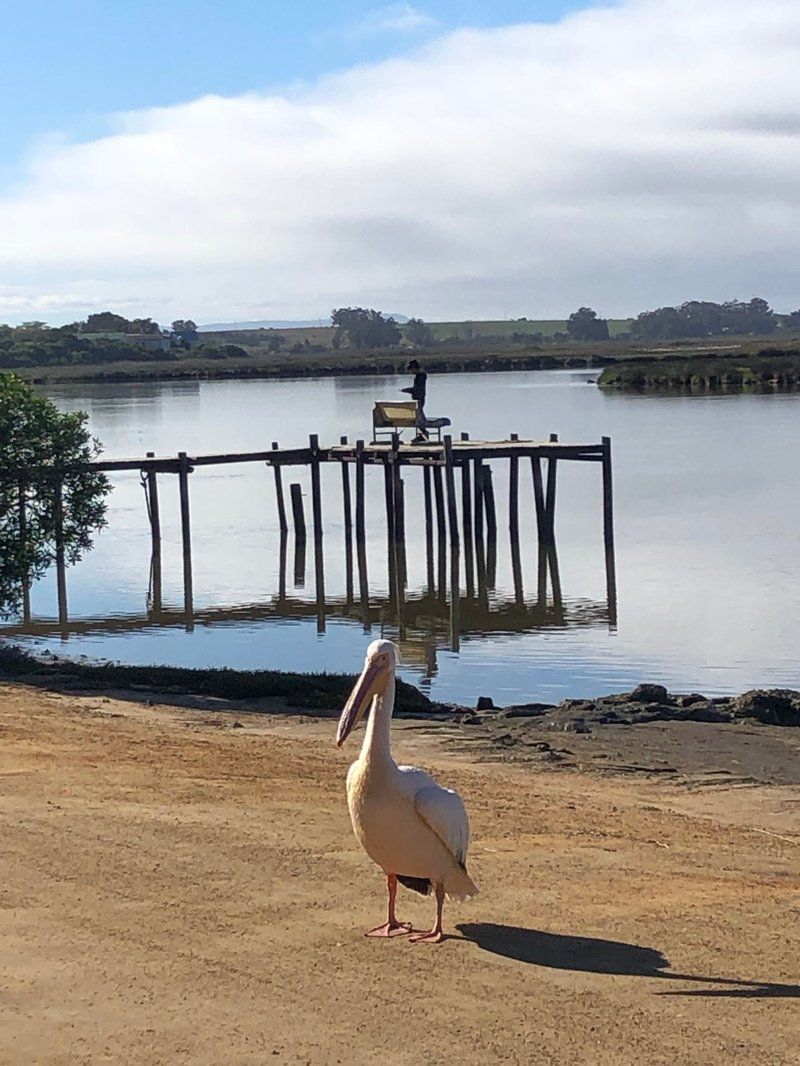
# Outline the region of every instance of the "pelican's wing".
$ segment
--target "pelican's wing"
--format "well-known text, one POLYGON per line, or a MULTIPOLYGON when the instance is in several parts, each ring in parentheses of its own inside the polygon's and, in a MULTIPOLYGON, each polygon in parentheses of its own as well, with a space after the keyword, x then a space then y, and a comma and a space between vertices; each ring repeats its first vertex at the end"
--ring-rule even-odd
POLYGON ((431 779, 431 783, 419 789, 415 795, 415 807, 418 814, 438 837, 453 856, 458 864, 465 868, 470 833, 467 813, 462 800, 458 793, 440 786, 431 779))

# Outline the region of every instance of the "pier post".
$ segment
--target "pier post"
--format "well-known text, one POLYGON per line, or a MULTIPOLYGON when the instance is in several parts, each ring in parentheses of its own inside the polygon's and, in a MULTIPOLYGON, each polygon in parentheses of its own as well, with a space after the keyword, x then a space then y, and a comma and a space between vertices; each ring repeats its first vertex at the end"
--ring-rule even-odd
POLYGON ((178 452, 179 466, 179 483, 182 541, 184 607, 187 629, 193 629, 192 617, 193 613, 193 581, 189 489, 188 480, 190 469, 189 461, 186 452, 178 452))
POLYGON ((292 483, 290 486, 290 495, 292 508, 294 529, 296 539, 306 539, 306 527, 302 494, 302 489, 300 483, 292 483))
POLYGON ((488 589, 494 589, 496 582, 497 536, 497 526, 492 469, 487 463, 483 468, 482 494, 486 518, 487 538, 486 583, 488 589))
MULTIPOLYGON (((474 596, 474 558, 473 535, 472 497, 470 479, 470 467, 468 459, 461 462, 462 525, 463 529, 466 594, 469 599, 474 596)), ((461 437, 462 441, 467 441, 469 437, 468 433, 462 432, 461 437)))
MULTIPOLYGON (((545 506, 546 521, 545 526, 547 533, 547 543, 555 545, 555 513, 557 459, 553 457, 548 458, 545 506)), ((558 442, 558 434, 550 433, 550 442, 558 442)))
POLYGON ((390 454, 386 453, 383 461, 387 535, 387 551, 389 596, 390 602, 394 599, 396 591, 396 566, 394 502, 393 473, 390 454))
POLYGON ((433 547, 433 508, 432 501, 431 468, 427 464, 423 466, 423 481, 425 524, 426 564, 428 594, 432 597, 436 596, 435 585, 433 547))
POLYGON ((286 600, 286 579, 287 549, 288 533, 285 531, 281 531, 279 545, 279 569, 278 602, 282 605, 286 600))
MULTIPOLYGON (((21 558, 25 561, 27 554, 27 543, 28 537, 26 487, 21 480, 18 487, 18 517, 21 558)), ((27 565, 22 578, 22 612, 23 622, 26 626, 31 620, 30 591, 30 580, 27 565)))
MULTIPOLYGON (((353 600, 353 549, 351 492, 349 466, 346 461, 342 460, 341 465, 343 496, 343 510, 345 545, 346 596, 348 606, 353 600)), ((348 441, 347 436, 341 436, 340 445, 347 445, 348 441)))
POLYGON ((432 472, 437 523, 437 558, 438 564, 437 569, 438 591, 439 599, 444 603, 446 599, 446 525, 442 470, 441 466, 433 465, 432 472))
POLYGON ((604 435, 602 439, 603 451, 602 461, 603 479, 603 514, 607 596, 609 612, 609 622, 612 627, 616 627, 617 619, 617 598, 615 556, 613 514, 613 496, 611 450, 611 438, 604 435))
POLYGON ((313 434, 308 437, 312 456, 311 461, 311 478, 315 565, 315 582, 317 613, 317 628, 320 633, 325 632, 325 596, 324 573, 323 538, 319 449, 318 436, 313 434))
MULTIPOLYGON (((279 526, 281 534, 287 534, 288 528, 282 482, 282 473, 280 465, 274 462, 273 466, 279 521, 279 526)), ((273 441, 271 447, 273 451, 278 451, 278 442, 273 441)))
POLYGON ((474 510, 474 530, 478 601, 486 605, 486 557, 484 539, 484 511, 483 488, 483 466, 481 458, 475 458, 473 462, 474 510))
POLYGON ((306 540, 306 527, 301 485, 293 482, 290 486, 290 494, 295 534, 294 555, 294 570, 293 575, 295 588, 303 588, 305 584, 306 540))
MULTIPOLYGON (((152 609, 156 612, 162 611, 162 556, 160 510, 157 477, 156 471, 152 467, 147 470, 146 485, 149 517, 151 529, 151 565, 152 587, 152 609)), ((147 452, 146 457, 150 459, 155 458, 155 452, 147 452)))
MULTIPOLYGON (((514 590, 516 603, 521 606, 524 602, 524 596, 519 538, 519 458, 513 455, 509 461, 509 533, 514 590)), ((518 434, 510 433, 510 440, 518 441, 518 434)))
POLYGON ((545 500, 542 475, 541 460, 540 455, 532 455, 531 462, 537 530, 537 538, 539 546, 547 542, 545 500))
POLYGON ((360 598, 363 624, 366 632, 370 630, 368 577, 367 568, 365 523, 365 477, 364 440, 356 440, 356 543, 360 598))
POLYGON ((445 476, 450 537, 450 609, 451 647, 453 651, 457 651, 460 643, 460 584, 459 580, 460 570, 460 546, 455 481, 453 462, 452 439, 450 435, 444 435, 445 476))

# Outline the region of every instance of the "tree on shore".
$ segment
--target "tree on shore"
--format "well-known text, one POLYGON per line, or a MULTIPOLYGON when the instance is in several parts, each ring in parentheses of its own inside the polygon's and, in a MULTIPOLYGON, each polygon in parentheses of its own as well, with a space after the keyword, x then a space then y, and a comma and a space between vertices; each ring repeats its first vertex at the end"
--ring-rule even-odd
POLYGON ((599 318, 596 311, 587 307, 582 307, 570 315, 567 324, 567 332, 572 339, 580 341, 607 340, 609 336, 608 324, 606 320, 599 318))
POLYGON ((19 611, 25 584, 39 578, 55 560, 57 528, 61 523, 66 563, 76 563, 92 546, 92 534, 105 525, 106 497, 111 488, 105 474, 87 468, 87 463, 98 456, 101 444, 90 435, 85 413, 61 413, 51 401, 35 394, 31 388, 14 375, 0 374, 0 615, 19 611), (62 504, 59 514, 57 489, 60 483, 62 504))
POLYGON ((646 340, 668 340, 712 336, 723 334, 746 335, 762 335, 771 333, 779 326, 776 317, 766 300, 755 297, 748 301, 731 300, 719 304, 706 301, 688 301, 677 307, 664 307, 640 313, 633 322, 632 335, 636 338, 646 340))
POLYGON ((176 320, 172 322, 171 327, 173 335, 178 339, 179 343, 189 345, 197 341, 198 334, 197 325, 192 319, 186 320, 176 320))
POLYGON ((430 346, 433 342, 433 333, 429 326, 422 320, 418 318, 410 318, 404 328, 405 335, 408 341, 419 347, 425 347, 430 346))
POLYGON ((331 315, 332 323, 337 329, 337 338, 340 347, 343 333, 347 336, 350 346, 360 350, 372 348, 390 347, 398 344, 401 338, 401 334, 394 317, 385 318, 380 312, 373 309, 355 308, 341 308, 333 310, 331 315))

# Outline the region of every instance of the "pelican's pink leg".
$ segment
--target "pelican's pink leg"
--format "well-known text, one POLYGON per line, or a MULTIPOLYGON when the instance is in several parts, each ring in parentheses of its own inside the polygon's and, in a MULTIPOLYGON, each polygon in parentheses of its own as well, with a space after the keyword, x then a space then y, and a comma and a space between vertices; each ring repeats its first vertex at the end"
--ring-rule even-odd
POLYGON ((437 905, 437 913, 435 925, 429 932, 425 933, 416 934, 410 937, 410 942, 417 943, 439 943, 443 941, 444 937, 442 929, 442 916, 445 893, 444 887, 441 882, 435 882, 435 890, 437 905))
POLYGON ((387 938, 405 935, 411 932, 411 923, 399 923, 396 918, 395 905, 397 890, 397 877, 393 874, 387 874, 388 894, 388 920, 385 924, 368 931, 364 935, 368 937, 387 938))

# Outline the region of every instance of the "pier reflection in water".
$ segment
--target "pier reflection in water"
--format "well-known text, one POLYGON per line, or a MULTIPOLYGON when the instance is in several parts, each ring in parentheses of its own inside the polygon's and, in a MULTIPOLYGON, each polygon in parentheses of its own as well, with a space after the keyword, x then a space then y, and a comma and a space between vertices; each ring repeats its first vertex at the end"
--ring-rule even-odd
MULTIPOLYGON (((410 447, 395 436, 391 444, 340 443, 324 448, 312 434, 307 448, 280 449, 275 442, 269 451, 155 458, 102 460, 97 466, 115 476, 138 473, 144 493, 152 554, 145 613, 118 611, 113 617, 69 620, 64 567, 58 573, 58 622, 34 621, 26 611, 22 626, 4 626, 6 636, 98 638, 179 628, 239 626, 315 618, 317 634, 324 634, 331 618, 396 637, 410 662, 424 665, 427 679, 435 675, 437 649, 459 652, 462 637, 482 639, 551 629, 616 627, 616 599, 609 438, 598 444, 562 444, 554 434, 547 440, 472 441, 465 435, 410 447), (262 559, 277 562, 276 594, 272 598, 222 606, 219 602, 195 606, 190 477, 197 468, 224 467, 265 469, 273 476, 279 533, 277 542, 265 531, 262 559), (606 602, 564 602, 555 539, 556 473, 559 462, 592 463, 602 474, 606 602), (171 569, 163 566, 160 492, 177 481, 182 565, 183 608, 165 606, 164 582, 171 569), (498 525, 492 464, 507 472, 508 493, 505 579, 498 590, 498 525), (323 513, 322 467, 339 476, 341 519, 323 513), (306 522, 302 483, 290 482, 291 533, 283 477, 300 469, 310 490, 311 522, 306 522), (520 531, 520 463, 531 468, 526 511, 536 522, 520 531), (345 578, 335 594, 326 595, 326 555, 328 567, 345 578), (425 536, 406 538, 407 515, 412 526, 422 524, 425 536), (386 549, 376 570, 375 548, 383 535, 386 549), (369 480, 370 557, 367 550, 367 484, 369 480), (536 575, 526 590, 523 577, 534 566, 536 575)), ((217 548, 235 560, 238 537, 234 530, 217 548)))

